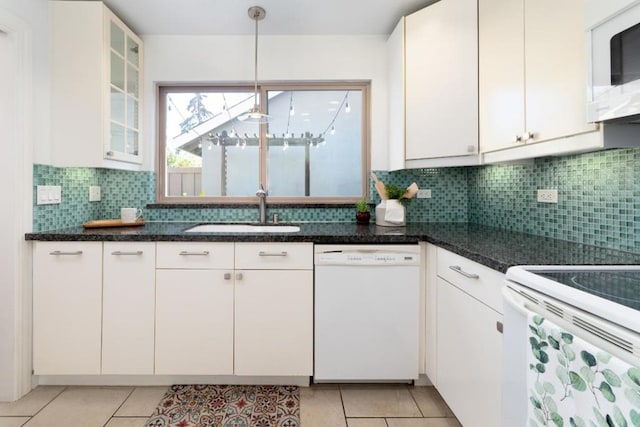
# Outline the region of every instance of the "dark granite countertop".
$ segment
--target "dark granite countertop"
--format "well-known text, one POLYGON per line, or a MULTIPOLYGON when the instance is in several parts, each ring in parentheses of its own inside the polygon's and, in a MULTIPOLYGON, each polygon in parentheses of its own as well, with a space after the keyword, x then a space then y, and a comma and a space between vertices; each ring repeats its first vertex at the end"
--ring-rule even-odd
POLYGON ((506 272, 507 268, 514 265, 640 265, 640 255, 587 245, 467 223, 415 223, 402 227, 359 226, 354 223, 300 223, 301 232, 293 233, 186 233, 185 229, 197 224, 184 222, 147 222, 144 226, 115 228, 85 229, 78 227, 26 234, 26 240, 52 241, 200 241, 313 242, 319 244, 414 244, 421 241, 429 242, 499 271, 506 272))

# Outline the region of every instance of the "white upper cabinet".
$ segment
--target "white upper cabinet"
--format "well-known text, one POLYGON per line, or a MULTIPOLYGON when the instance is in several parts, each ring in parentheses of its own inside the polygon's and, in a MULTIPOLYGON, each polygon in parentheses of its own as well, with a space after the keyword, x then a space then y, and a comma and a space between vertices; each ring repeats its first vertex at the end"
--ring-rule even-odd
POLYGON ((586 122, 586 99, 585 1, 571 0, 560 2, 549 0, 479 0, 479 72, 480 148, 488 161, 531 157, 597 148, 601 141, 596 125, 586 122), (523 149, 506 154, 492 152, 541 142, 549 142, 543 148, 523 149), (567 140, 574 136, 576 141, 567 140))
POLYGON ((388 40, 390 107, 390 169, 477 164, 478 154, 477 4, 476 0, 442 0, 402 19, 388 40), (403 157, 397 153, 405 153, 403 157))
POLYGON ((117 17, 100 2, 86 1, 51 1, 52 21, 52 156, 54 166, 103 167, 137 170, 142 162, 141 114, 142 94, 141 86, 143 47, 141 40, 117 17))

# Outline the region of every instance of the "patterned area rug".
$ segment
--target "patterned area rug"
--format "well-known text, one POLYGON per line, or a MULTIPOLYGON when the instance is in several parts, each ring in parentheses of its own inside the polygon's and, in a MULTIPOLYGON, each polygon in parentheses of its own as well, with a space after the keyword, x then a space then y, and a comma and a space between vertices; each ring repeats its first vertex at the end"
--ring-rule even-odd
POLYGON ((300 409, 299 387, 295 386, 251 386, 229 385, 172 385, 144 427, 300 427, 299 415, 300 409))

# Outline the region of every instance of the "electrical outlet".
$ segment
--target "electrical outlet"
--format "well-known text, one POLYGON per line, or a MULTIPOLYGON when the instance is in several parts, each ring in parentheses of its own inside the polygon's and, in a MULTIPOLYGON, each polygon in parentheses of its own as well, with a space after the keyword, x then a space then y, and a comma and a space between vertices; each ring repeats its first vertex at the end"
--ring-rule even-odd
POLYGON ((430 198, 432 197, 430 189, 419 189, 417 193, 417 198, 430 198))
POLYGON ((61 186, 37 186, 36 193, 37 191, 37 205, 52 204, 61 204, 61 186))
POLYGON ((538 189, 537 192, 537 201, 543 203, 558 203, 558 198, 557 189, 538 189))
POLYGON ((92 202, 101 201, 101 187, 99 186, 90 186, 89 189, 89 201, 92 202))

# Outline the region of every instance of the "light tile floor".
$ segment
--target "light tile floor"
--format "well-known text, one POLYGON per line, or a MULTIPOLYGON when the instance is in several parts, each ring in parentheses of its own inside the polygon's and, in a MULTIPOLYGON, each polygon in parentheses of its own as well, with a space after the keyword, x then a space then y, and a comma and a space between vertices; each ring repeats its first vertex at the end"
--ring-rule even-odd
MULTIPOLYGON (((419 387, 400 385, 316 385, 301 389, 301 427, 462 427, 448 407, 433 387, 419 387)), ((167 387, 68 387, 44 386, 37 388, 20 400, 10 403, 0 403, 0 427, 142 427, 166 391, 167 387)))

